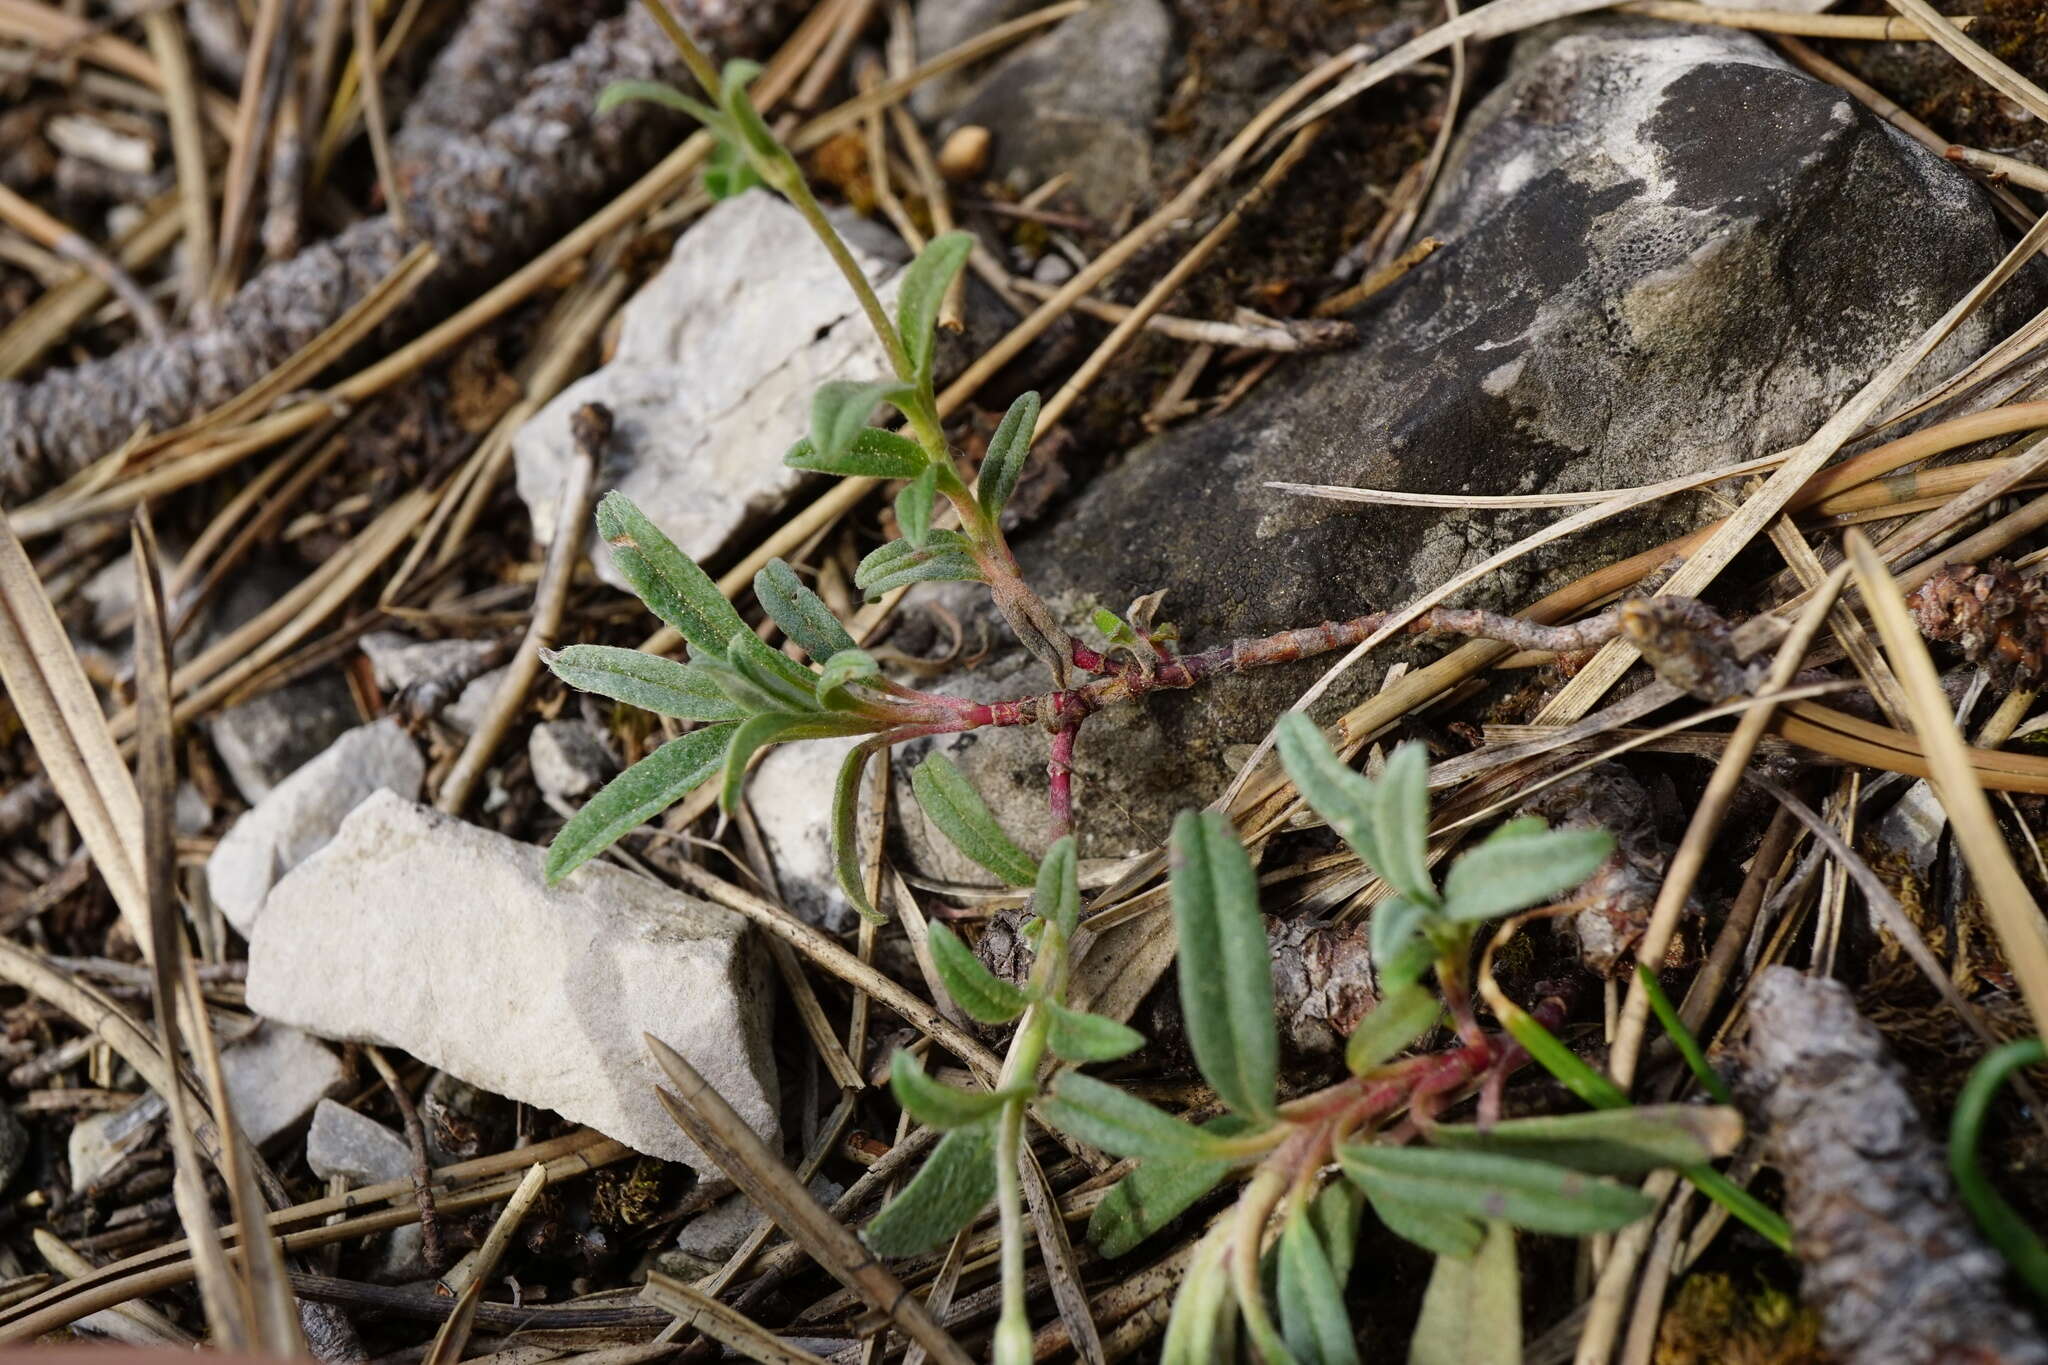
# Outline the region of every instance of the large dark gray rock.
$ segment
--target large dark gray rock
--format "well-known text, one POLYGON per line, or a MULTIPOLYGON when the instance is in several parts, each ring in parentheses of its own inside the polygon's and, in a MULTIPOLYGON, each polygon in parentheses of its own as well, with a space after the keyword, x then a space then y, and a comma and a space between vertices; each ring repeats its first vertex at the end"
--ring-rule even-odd
MULTIPOLYGON (((1191 649, 1392 606, 1442 582, 1556 514, 1443 512, 1309 500, 1265 488, 1275 480, 1484 495, 1639 484, 1760 455, 1802 440, 1996 263, 2005 248, 1985 198, 1957 171, 1739 33, 1611 20, 1541 31, 1525 39, 1503 84, 1476 108, 1422 229, 1447 245, 1355 318, 1365 334, 1357 349, 1289 362, 1232 414, 1168 431, 1095 481, 1055 527, 1019 548, 1028 575, 1072 622, 1156 588, 1191 649)), ((1213 799, 1228 779, 1227 750, 1256 740, 1322 665, 1300 663, 1096 716, 1082 733, 1078 785, 1084 853, 1106 855, 1159 843, 1176 809, 1213 799)), ((1043 825, 1044 737, 987 731, 961 741, 956 757, 1023 838, 1043 825)), ((1492 578, 1466 602, 1516 603, 1615 555, 1655 543, 1678 525, 1651 515, 1567 542, 1492 578)), ((1043 673, 994 662, 956 685, 977 695, 1042 691, 1043 673)), ((1990 343, 1996 319, 1979 316, 1935 355, 1926 373, 1944 372, 1990 343)), ((1379 664, 1355 672, 1352 695, 1378 678, 1379 664)), ((914 819, 907 822, 914 855, 925 853, 914 819)))

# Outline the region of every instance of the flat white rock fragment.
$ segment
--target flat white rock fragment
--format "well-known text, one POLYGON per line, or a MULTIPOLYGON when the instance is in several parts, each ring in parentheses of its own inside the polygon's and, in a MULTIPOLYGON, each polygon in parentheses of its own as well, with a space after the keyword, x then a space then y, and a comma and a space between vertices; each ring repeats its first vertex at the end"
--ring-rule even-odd
MULTIPOLYGON (((812 393, 823 381, 874 378, 889 373, 886 357, 833 261, 794 208, 768 190, 756 189, 715 205, 679 239, 667 264, 625 305, 616 351, 603 368, 570 386, 520 429, 514 440, 518 492, 529 508, 536 540, 552 542, 561 484, 577 450, 569 430, 571 415, 586 403, 601 402, 614 413, 614 435, 596 486, 623 491, 688 554, 702 561, 716 556, 749 522, 770 514, 810 475, 784 466, 782 456, 807 431, 812 393)), ((853 244, 849 249, 893 316, 898 267, 853 244)), ((592 556, 599 575, 624 588, 607 553, 592 556)))
POLYGON ((610 865, 589 864, 552 890, 542 880, 542 851, 380 791, 355 809, 325 848, 299 865, 273 889, 251 944, 247 993, 254 1011, 328 1037, 395 1046, 474 1085, 558 1113, 651 1155, 711 1169, 660 1106, 653 1088, 664 1080, 642 1041, 651 1032, 681 1052, 764 1139, 778 1141, 765 967, 741 917, 610 865))
POLYGON ((390 790, 409 799, 418 795, 426 767, 416 745, 395 720, 389 718, 351 730, 273 789, 231 826, 207 861, 208 889, 228 919, 246 937, 252 932, 270 889, 279 878, 326 843, 348 813, 376 790, 390 790))

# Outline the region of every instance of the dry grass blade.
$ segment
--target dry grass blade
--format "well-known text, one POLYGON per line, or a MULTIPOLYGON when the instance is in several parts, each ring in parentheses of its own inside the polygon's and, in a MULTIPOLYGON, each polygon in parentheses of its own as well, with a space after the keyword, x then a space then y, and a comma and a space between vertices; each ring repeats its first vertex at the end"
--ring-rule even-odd
POLYGON ((166 111, 170 129, 187 250, 184 255, 185 277, 180 296, 188 310, 209 296, 213 255, 210 177, 206 160, 200 90, 192 66, 181 22, 172 8, 149 8, 141 16, 149 46, 164 75, 166 111))
MULTIPOLYGON (((1878 411, 1913 370, 1969 316, 2048 244, 2048 216, 2043 216, 1993 270, 1908 347, 1893 358, 1784 463, 1671 577, 1663 591, 1681 595, 1698 595, 1754 537, 1790 505, 1803 487, 1878 411)), ((1618 639, 1604 647, 1546 706, 1538 718, 1539 723, 1563 723, 1577 718, 1617 681, 1637 656, 1633 647, 1618 639)))
POLYGON ((545 1163, 532 1164, 506 1204, 468 1268, 467 1283, 460 1286, 458 1307, 441 1327, 425 1359, 424 1365, 452 1365, 461 1359, 476 1315, 476 1307, 515 1231, 538 1200, 549 1179, 545 1163))
MULTIPOLYGON (((196 989, 186 992, 190 976, 175 891, 175 850, 172 812, 176 782, 168 636, 157 543, 146 515, 138 515, 131 530, 136 579, 135 670, 138 723, 137 775, 143 813, 144 880, 152 926, 150 948, 155 1006, 163 1056, 174 1064, 181 1054, 179 1017, 186 1010, 200 1028, 206 1027, 205 1002, 196 989)), ((259 1338, 259 1326, 247 1283, 230 1271, 206 1188, 206 1176, 192 1131, 191 1101, 184 1085, 173 1085, 164 1095, 170 1114, 169 1134, 174 1156, 173 1197, 191 1249, 198 1283, 214 1346, 227 1351, 248 1351, 259 1338)))
POLYGON ((142 883, 142 813, 136 789, 68 637, 19 539, 0 517, 0 677, 53 786, 71 816, 136 943, 151 942, 148 906, 142 883))
POLYGON ((2012 858, 1972 764, 1967 746, 1956 729, 1932 661, 1896 586, 1867 538, 1853 530, 1845 537, 1848 555, 1869 612, 1905 692, 1916 731, 1926 751, 1934 790, 1945 811, 2038 1032, 2048 1033, 2048 929, 2012 858))
POLYGON ((740 1355, 764 1365, 827 1365, 822 1357, 783 1341, 738 1312, 682 1281, 657 1272, 650 1272, 641 1299, 675 1315, 677 1322, 684 1327, 693 1328, 740 1355))
POLYGON ((754 1204, 768 1214, 825 1269, 860 1296, 873 1309, 890 1317, 906 1336, 922 1345, 933 1360, 949 1365, 971 1365, 971 1358, 851 1231, 834 1218, 689 1063, 666 1044, 650 1036, 645 1041, 678 1090, 657 1090, 664 1106, 690 1139, 717 1163, 754 1204))
MULTIPOLYGON (((1814 37, 1885 42, 1929 41, 1926 29, 1914 20, 1879 16, 1792 13, 1770 9, 1733 9, 1685 0, 1634 0, 1619 7, 1625 13, 1673 21, 1814 37)), ((1963 27, 1974 21, 1966 17, 1958 21, 1963 27)))
POLYGON ((2039 120, 2048 122, 2048 93, 1972 39, 1925 0, 1888 0, 1892 7, 1919 24, 1933 42, 1941 46, 1959 62, 2003 95, 2017 103, 2039 120))
POLYGON ((1068 1330, 1070 1343, 1083 1365, 1108 1365, 1103 1345, 1094 1321, 1059 1203, 1029 1142, 1020 1149, 1020 1172, 1025 1196, 1060 1318, 1068 1330))
MULTIPOLYGON (((140 1347, 186 1351, 192 1350, 200 1344, 162 1313, 144 1303, 132 1302, 116 1306, 111 1311, 117 1320, 100 1319, 108 1335, 126 1344, 140 1347)), ((55 1272, 69 1280, 91 1274, 95 1268, 89 1260, 47 1228, 32 1228, 32 1239, 37 1251, 55 1272)))

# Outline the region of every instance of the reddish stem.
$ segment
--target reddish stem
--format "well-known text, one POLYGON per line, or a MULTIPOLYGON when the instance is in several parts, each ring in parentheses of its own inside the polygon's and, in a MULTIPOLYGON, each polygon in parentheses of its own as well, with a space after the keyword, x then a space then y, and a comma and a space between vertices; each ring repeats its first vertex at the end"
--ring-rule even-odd
POLYGON ((1047 769, 1048 773, 1051 838, 1055 840, 1073 833, 1074 819, 1072 791, 1073 759, 1080 721, 1076 720, 1052 732, 1047 769))

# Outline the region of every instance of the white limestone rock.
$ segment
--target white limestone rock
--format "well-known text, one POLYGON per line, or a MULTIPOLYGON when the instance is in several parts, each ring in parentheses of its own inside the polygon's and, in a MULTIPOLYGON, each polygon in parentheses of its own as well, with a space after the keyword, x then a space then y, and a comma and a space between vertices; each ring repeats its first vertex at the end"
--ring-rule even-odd
POLYGON ((664 1078, 644 1047, 643 1034, 657 1035, 687 1057, 743 1118, 772 1143, 778 1137, 765 965, 741 917, 616 867, 593 862, 551 890, 542 879, 542 851, 380 791, 354 810, 325 847, 275 886, 251 944, 247 999, 257 1012, 328 1037, 394 1046, 485 1089, 560 1113, 649 1154, 711 1169, 661 1108, 653 1089, 664 1078))
POLYGON ((396 721, 388 718, 347 732, 318 757, 298 769, 234 822, 207 862, 209 891, 228 919, 246 937, 251 933, 270 889, 279 878, 326 843, 347 814, 376 790, 390 790, 409 799, 418 795, 426 767, 416 745, 396 721))

